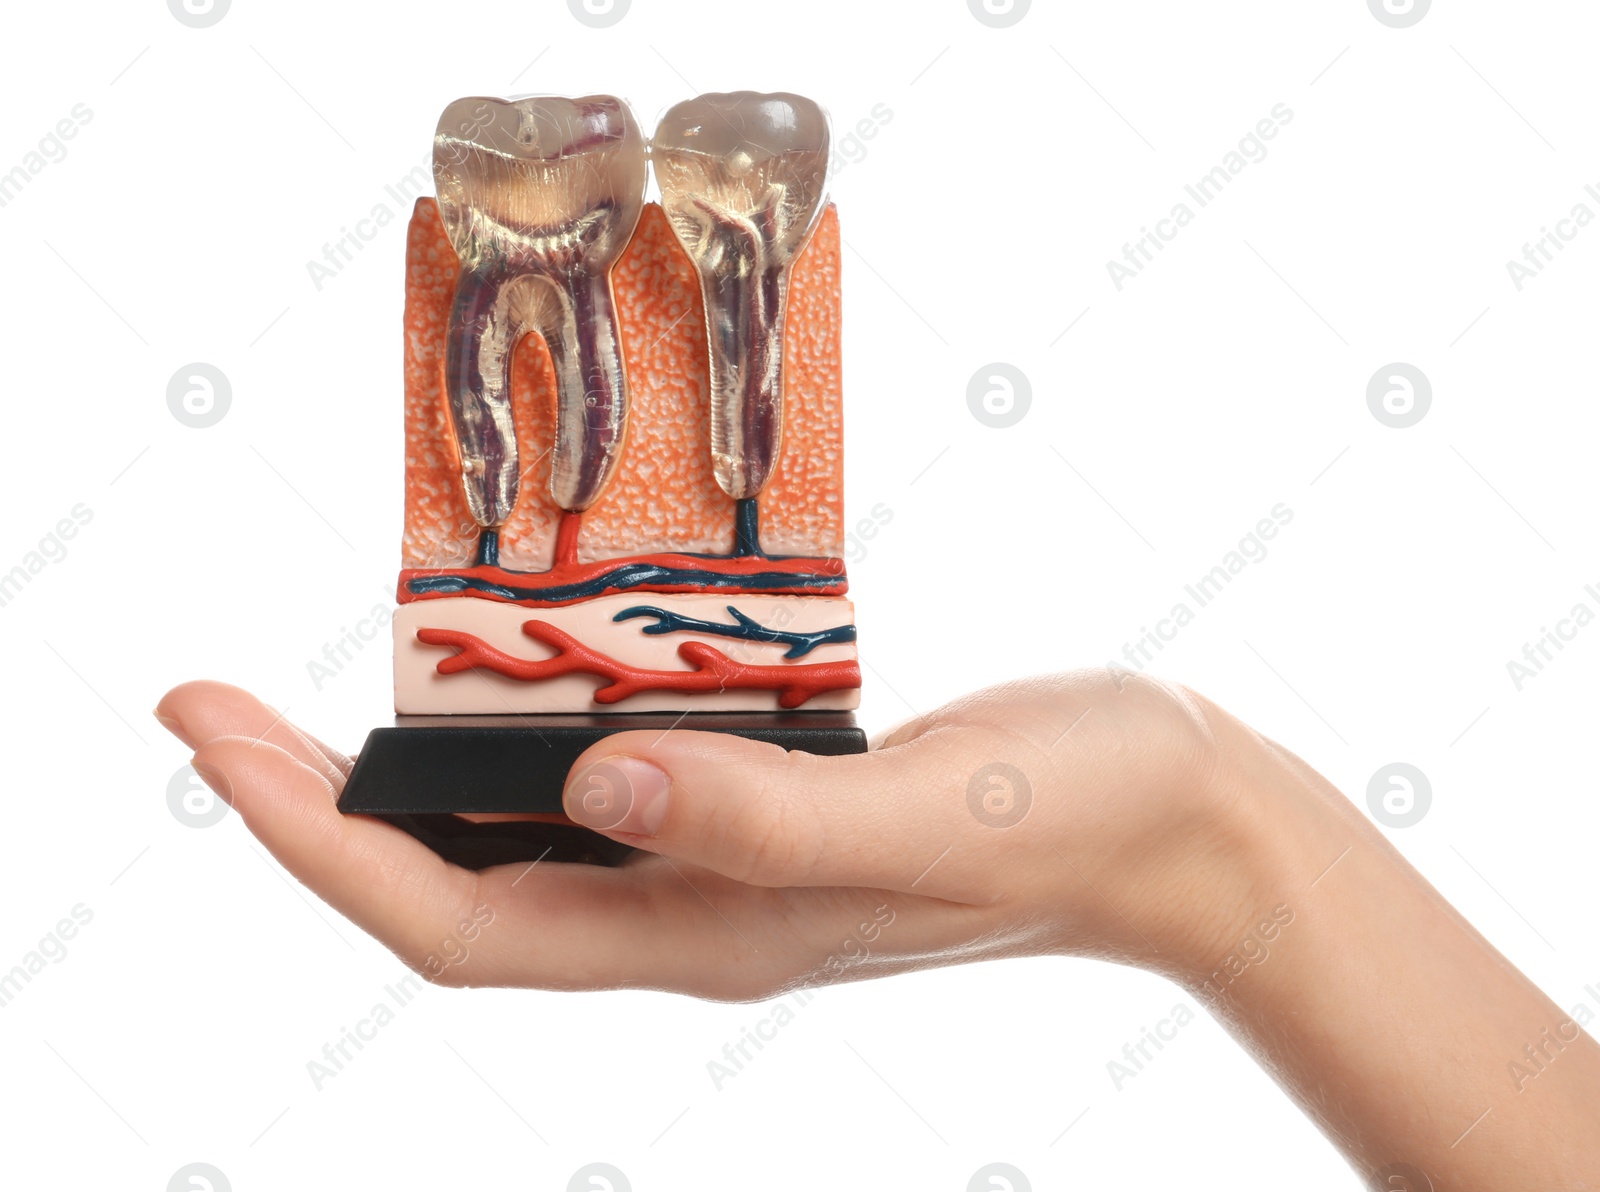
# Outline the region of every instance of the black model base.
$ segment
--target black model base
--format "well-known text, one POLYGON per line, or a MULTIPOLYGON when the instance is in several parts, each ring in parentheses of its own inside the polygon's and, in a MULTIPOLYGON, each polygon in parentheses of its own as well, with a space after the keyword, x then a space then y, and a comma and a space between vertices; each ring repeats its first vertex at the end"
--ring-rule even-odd
POLYGON ((866 752, 866 738, 850 712, 793 712, 785 713, 689 713, 397 716, 394 726, 371 730, 338 802, 340 812, 378 817, 417 837, 445 859, 471 869, 538 859, 615 864, 632 849, 569 823, 529 821, 476 823, 461 816, 496 814, 563 815, 562 793, 571 764, 592 744, 618 731, 643 730, 664 733, 685 730, 725 732, 814 754, 837 755, 866 752))

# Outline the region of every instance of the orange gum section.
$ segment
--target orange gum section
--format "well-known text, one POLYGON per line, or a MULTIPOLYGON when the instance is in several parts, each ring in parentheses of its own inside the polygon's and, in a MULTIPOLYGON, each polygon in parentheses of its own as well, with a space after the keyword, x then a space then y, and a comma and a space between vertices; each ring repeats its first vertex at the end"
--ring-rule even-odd
MULTIPOLYGON (((578 555, 584 561, 666 551, 728 553, 733 546, 733 502, 717 487, 711 469, 705 324, 698 280, 658 204, 650 203, 613 276, 629 391, 628 439, 609 488, 583 519, 578 555)), ((786 330, 784 438, 778 467, 761 501, 763 547, 770 553, 837 557, 843 552, 842 389, 840 342, 840 241, 836 210, 830 206, 792 272, 786 330)), ((443 382, 446 331, 458 262, 432 198, 417 201, 407 235, 405 323, 406 503, 401 565, 408 568, 455 568, 470 565, 477 532, 463 493, 443 382)), ((549 447, 553 439, 554 383, 547 350, 538 335, 528 335, 513 361, 513 401, 523 472, 517 504, 501 535, 502 566, 517 570, 545 570, 551 565, 561 512, 549 498, 549 447)))

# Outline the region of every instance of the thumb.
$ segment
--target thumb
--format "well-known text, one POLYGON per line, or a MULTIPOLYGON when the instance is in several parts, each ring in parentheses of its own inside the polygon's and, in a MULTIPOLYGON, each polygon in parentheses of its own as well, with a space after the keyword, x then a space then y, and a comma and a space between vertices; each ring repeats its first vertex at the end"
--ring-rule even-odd
POLYGON ((988 848, 966 806, 967 775, 958 761, 917 741, 865 754, 827 757, 798 752, 724 733, 673 731, 665 735, 636 731, 615 734, 592 746, 573 767, 564 794, 566 814, 576 822, 630 845, 717 871, 735 880, 761 886, 868 886, 960 898, 951 881, 957 867, 938 863, 948 855, 988 848))

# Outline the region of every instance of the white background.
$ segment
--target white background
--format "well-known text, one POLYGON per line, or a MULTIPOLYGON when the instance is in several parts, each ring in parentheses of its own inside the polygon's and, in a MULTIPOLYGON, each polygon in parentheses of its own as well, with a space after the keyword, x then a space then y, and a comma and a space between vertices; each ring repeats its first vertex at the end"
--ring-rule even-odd
POLYGON ((161 1190, 184 1163, 214 1163, 236 1189, 561 1188, 585 1162, 614 1163, 635 1188, 963 1188, 983 1163, 1013 1163, 1036 1188, 1217 1186, 1237 1180, 1312 1190, 1356 1187, 1344 1162, 1225 1034, 1203 1015, 1119 1092, 1105 1065, 1187 997, 1155 977, 1082 960, 1000 962, 821 991, 740 1076, 716 1090, 705 1065, 772 1010, 657 995, 426 990, 319 1092, 305 1067, 405 974, 394 957, 288 880, 232 817, 198 831, 168 811, 167 784, 188 757, 147 714, 167 686, 200 675, 238 682, 349 750, 387 716, 389 659, 382 641, 316 691, 306 664, 393 592, 401 514, 402 217, 318 291, 306 263, 388 196, 383 187, 425 160, 438 111, 461 94, 617 92, 649 128, 665 106, 700 90, 792 89, 823 101, 841 135, 881 103, 893 114, 834 181, 845 234, 848 502, 853 519, 881 501, 894 517, 851 568, 868 677, 861 718, 873 731, 982 684, 1041 670, 1105 664, 1281 501, 1293 522, 1163 653, 1158 665, 1301 754, 1361 804, 1375 770, 1405 760, 1432 780, 1432 810, 1390 839, 1561 1006, 1600 1012, 1593 850, 1600 627, 1589 627, 1519 692, 1505 665, 1600 581, 1594 532, 1596 225, 1518 292, 1505 266, 1600 183, 1591 122, 1597 16, 1583 3, 1441 3, 1413 28, 1387 28, 1361 3, 1039 4, 1011 28, 986 27, 962 4, 636 2, 620 24, 587 28, 558 0, 401 5, 239 1, 211 28, 186 28, 157 1, 11 5, 4 15, 0 171, 11 169, 80 102, 94 116, 0 213, 7 390, 0 571, 10 570, 80 502, 93 520, 0 614, 8 785, 0 969, 18 962, 77 903, 94 919, 0 1014, 7 1185, 161 1190), (1119 293, 1105 267, 1280 102, 1294 118, 1243 173, 1119 293), (226 418, 197 431, 168 412, 168 379, 196 360, 221 368, 233 387, 226 418), (1396 360, 1427 374, 1434 402, 1415 427, 1390 429, 1367 408, 1368 379, 1396 360), (1006 431, 981 425, 967 408, 967 379, 993 361, 1031 379, 1032 408, 1006 431))

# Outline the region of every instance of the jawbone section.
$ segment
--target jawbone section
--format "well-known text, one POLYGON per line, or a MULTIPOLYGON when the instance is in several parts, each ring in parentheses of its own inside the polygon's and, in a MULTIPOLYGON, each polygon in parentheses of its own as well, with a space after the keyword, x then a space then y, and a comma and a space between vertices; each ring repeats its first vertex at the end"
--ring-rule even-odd
POLYGON ((832 711, 858 708, 860 683, 851 600, 813 596, 622 593, 563 607, 533 608, 467 597, 438 598, 403 604, 394 617, 396 713, 414 715, 682 711, 832 711))

